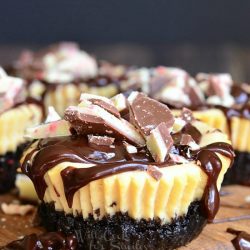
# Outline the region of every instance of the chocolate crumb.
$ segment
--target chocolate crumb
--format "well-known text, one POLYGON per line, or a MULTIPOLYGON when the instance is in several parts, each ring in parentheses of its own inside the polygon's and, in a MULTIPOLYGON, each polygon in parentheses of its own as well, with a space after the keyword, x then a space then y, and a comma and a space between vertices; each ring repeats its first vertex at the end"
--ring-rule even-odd
POLYGON ((147 171, 149 174, 150 175, 156 180, 159 181, 161 178, 163 174, 162 173, 159 169, 159 168, 153 165, 149 165, 147 171))
POLYGON ((115 138, 110 137, 106 136, 100 136, 88 135, 88 142, 91 144, 95 144, 99 146, 110 146, 114 143, 115 139, 115 138))
POLYGON ((112 207, 117 206, 117 204, 118 203, 114 202, 109 206, 112 207))
POLYGON ((100 209, 99 208, 94 211, 94 213, 98 216, 96 217, 100 217, 100 209))
POLYGON ((181 117, 185 122, 190 123, 194 121, 195 119, 191 110, 186 108, 183 108, 182 110, 181 117))
POLYGON ((147 146, 152 156, 156 162, 164 162, 173 144, 173 140, 171 135, 170 134, 167 123, 162 122, 164 123, 159 124, 156 128, 152 130, 150 134, 147 138, 147 146))

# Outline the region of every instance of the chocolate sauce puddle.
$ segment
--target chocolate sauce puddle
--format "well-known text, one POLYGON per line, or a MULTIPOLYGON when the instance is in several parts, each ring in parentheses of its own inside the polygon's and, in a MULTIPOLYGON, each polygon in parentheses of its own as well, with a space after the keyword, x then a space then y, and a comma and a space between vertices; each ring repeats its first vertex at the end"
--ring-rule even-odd
POLYGON ((41 249, 62 250, 76 250, 78 249, 78 245, 76 237, 73 235, 66 236, 61 232, 48 232, 50 233, 46 233, 39 235, 33 234, 26 236, 22 239, 14 241, 1 248, 0 249, 5 250, 37 250, 41 249))
MULTIPOLYGON (((27 154, 22 167, 23 172, 30 177, 34 184, 39 197, 42 201, 47 186, 44 179, 45 173, 61 162, 70 162, 96 165, 89 168, 74 168, 70 166, 65 169, 61 172, 66 198, 70 208, 72 205, 73 197, 75 192, 80 188, 95 180, 115 174, 130 171, 146 171, 149 165, 154 165, 160 167, 164 167, 174 165, 168 158, 164 163, 159 164, 155 162, 145 148, 138 148, 138 152, 133 154, 129 154, 121 141, 116 141, 112 147, 106 146, 100 146, 88 144, 87 138, 80 136, 49 138, 40 140, 36 148, 29 154, 27 154)), ((209 221, 212 221, 218 210, 220 200, 216 182, 222 166, 220 159, 216 153, 219 153, 233 160, 234 154, 230 144, 217 142, 206 146, 196 151, 192 151, 187 147, 176 151, 177 153, 181 152, 189 161, 197 161, 201 168, 208 175, 208 182, 203 197, 205 210, 209 221)), ((173 145, 178 149, 179 145, 173 145)))
POLYGON ((236 250, 250 250, 250 234, 247 233, 243 231, 236 230, 228 227, 227 232, 231 234, 236 235, 236 237, 231 241, 236 250))

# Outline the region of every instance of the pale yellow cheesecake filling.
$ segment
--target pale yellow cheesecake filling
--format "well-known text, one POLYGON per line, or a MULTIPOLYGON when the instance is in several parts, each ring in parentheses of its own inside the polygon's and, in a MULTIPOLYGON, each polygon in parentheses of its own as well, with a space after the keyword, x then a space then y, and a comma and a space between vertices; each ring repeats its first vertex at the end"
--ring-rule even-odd
POLYGON ((0 155, 3 155, 8 152, 15 152, 18 146, 25 142, 24 133, 26 128, 36 125, 41 123, 43 114, 42 113, 41 107, 35 104, 24 104, 4 112, 0 116, 0 155))
MULTIPOLYGON (((221 110, 217 109, 207 109, 209 110, 199 111, 193 111, 193 114, 195 118, 215 128, 220 130, 224 133, 227 133, 232 142, 233 149, 243 152, 249 152, 250 154, 250 120, 249 120, 245 118, 235 117, 230 118, 228 122, 226 115, 221 110)), ((172 112, 176 114, 176 115, 181 113, 181 111, 179 110, 175 110, 172 112)))
MULTIPOLYGON (((53 106, 60 115, 63 115, 66 108, 71 105, 77 105, 79 102, 81 92, 82 93, 86 93, 104 96, 107 97, 111 97, 117 94, 118 92, 117 86, 114 84, 109 84, 103 87, 89 86, 86 82, 81 84, 65 84, 57 85, 52 89, 47 91, 44 97, 45 110, 48 110, 48 106, 53 106)), ((43 93, 44 89, 44 85, 38 82, 34 82, 34 84, 30 86, 30 96, 35 97, 41 98, 41 94, 43 93)))
POLYGON ((231 117, 231 138, 234 149, 235 150, 242 152, 246 152, 250 153, 250 120, 242 118, 237 117, 233 117, 232 119, 231 117))

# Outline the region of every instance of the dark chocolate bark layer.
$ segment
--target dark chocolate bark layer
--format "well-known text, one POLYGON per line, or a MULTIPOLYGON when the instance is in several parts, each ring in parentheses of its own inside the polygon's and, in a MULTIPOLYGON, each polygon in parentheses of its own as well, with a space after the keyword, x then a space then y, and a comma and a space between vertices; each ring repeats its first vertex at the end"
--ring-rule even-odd
POLYGON ((62 212, 55 211, 53 203, 49 204, 42 203, 39 208, 38 212, 41 218, 42 225, 49 231, 63 231, 66 235, 75 234, 80 245, 80 249, 175 249, 178 247, 185 245, 199 235, 207 221, 203 211, 203 203, 198 201, 192 203, 189 208, 187 215, 173 219, 170 224, 161 225, 160 220, 152 220, 148 221, 144 220, 137 221, 131 218, 126 214, 117 213, 117 214, 111 217, 106 217, 100 220, 94 220, 91 216, 86 220, 83 219, 81 215, 74 217, 71 215, 66 215, 62 212))
POLYGON ((233 166, 229 169, 228 170, 225 176, 224 180, 223 185, 236 184, 246 185, 250 186, 250 153, 246 152, 235 151, 236 156, 234 160, 233 166))
POLYGON ((8 192, 10 189, 14 188, 15 184, 16 175, 16 171, 19 166, 19 161, 22 154, 23 150, 27 144, 23 144, 17 148, 16 152, 9 152, 4 155, 0 155, 0 194, 8 192))

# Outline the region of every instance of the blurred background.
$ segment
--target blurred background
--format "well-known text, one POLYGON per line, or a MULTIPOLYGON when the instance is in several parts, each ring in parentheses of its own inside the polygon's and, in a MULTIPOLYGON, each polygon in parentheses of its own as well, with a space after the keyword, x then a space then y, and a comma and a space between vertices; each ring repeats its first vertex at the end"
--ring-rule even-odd
POLYGON ((211 72, 230 72, 237 81, 250 81, 250 0, 212 0, 208 1, 200 0, 177 0, 173 1, 163 0, 128 0, 124 1, 118 0, 54 0, 49 1, 27 0, 23 1, 17 0, 1 1, 0 30, 0 64, 7 64, 17 56, 23 48, 36 49, 62 40, 67 41, 75 41, 81 44, 82 48, 102 59, 108 60, 112 62, 144 66, 164 65, 181 67, 193 74, 200 71, 211 72))

